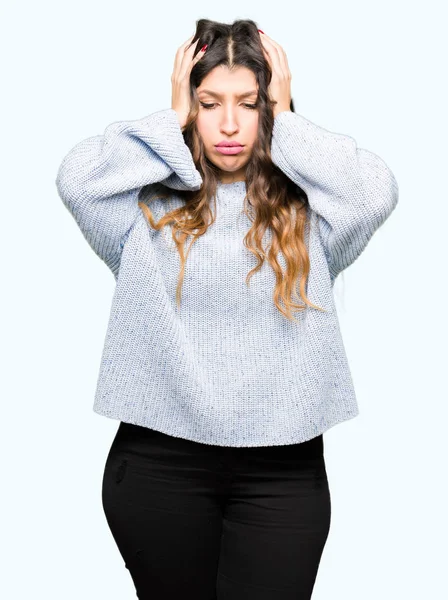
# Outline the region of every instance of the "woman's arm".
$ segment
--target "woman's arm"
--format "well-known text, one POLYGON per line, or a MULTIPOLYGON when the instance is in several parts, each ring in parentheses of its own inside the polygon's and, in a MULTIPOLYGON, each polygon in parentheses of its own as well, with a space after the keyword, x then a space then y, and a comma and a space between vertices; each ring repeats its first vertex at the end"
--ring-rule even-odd
POLYGON ((373 153, 358 147, 353 137, 331 132, 315 124, 296 113, 284 110, 275 116, 271 147, 271 159, 286 175, 306 192, 310 206, 319 216, 319 230, 327 256, 330 272, 333 279, 359 257, 376 230, 382 225, 396 207, 399 195, 397 182, 392 172, 382 159, 373 153))
POLYGON ((57 173, 56 184, 59 195, 75 219, 88 242, 101 259, 112 268, 121 259, 122 241, 134 223, 140 211, 138 204, 138 195, 143 186, 161 181, 173 189, 199 189, 203 181, 196 168, 190 151, 184 140, 176 111, 170 108, 153 113, 141 119, 111 123, 105 130, 104 135, 93 136, 77 144, 64 158, 57 173))

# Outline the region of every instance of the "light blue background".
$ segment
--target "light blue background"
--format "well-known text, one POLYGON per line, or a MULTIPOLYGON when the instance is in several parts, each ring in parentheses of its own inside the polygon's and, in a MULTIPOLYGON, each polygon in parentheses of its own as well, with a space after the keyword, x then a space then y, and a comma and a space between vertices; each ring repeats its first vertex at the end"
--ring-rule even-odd
POLYGON ((193 34, 197 18, 231 22, 238 18, 250 18, 285 49, 292 74, 292 94, 297 112, 325 128, 354 137, 359 145, 380 155, 392 169, 400 186, 399 206, 362 255, 335 283, 338 312, 361 411, 357 418, 333 428, 323 436, 332 503, 332 522, 312 600, 448 599, 446 576, 447 510, 447 327, 446 306, 447 142, 446 39, 446 6, 432 0, 422 3, 389 0, 297 2, 226 1, 221 9, 211 2, 115 2, 85 1, 4 3, 2 9, 2 231, 3 239, 2 308, 1 563, 0 596, 9 600, 43 597, 49 600, 122 600, 135 597, 134 587, 106 523, 101 503, 101 483, 105 460, 119 423, 92 413, 93 397, 114 286, 112 274, 90 249, 57 194, 54 181, 61 159, 79 140, 101 133, 110 122, 138 118, 171 105, 171 72, 177 48, 193 34))

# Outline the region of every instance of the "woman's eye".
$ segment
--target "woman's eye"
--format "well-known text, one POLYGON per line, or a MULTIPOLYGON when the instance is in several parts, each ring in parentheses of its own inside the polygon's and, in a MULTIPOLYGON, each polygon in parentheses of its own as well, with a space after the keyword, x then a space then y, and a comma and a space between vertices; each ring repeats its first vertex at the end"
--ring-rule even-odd
MULTIPOLYGON (((211 104, 207 104, 202 102, 200 103, 205 109, 212 110, 216 107, 216 103, 211 104)), ((257 108, 259 106, 256 104, 243 104, 245 107, 252 110, 257 108)))

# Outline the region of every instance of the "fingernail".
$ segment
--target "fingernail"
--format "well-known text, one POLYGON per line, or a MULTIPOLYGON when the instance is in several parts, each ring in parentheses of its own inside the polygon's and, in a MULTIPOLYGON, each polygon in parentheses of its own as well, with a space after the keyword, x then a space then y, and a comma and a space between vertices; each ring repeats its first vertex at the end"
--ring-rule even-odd
POLYGON ((206 50, 206 49, 208 45, 209 44, 205 44, 201 49, 201 52, 206 50))
POLYGON ((263 34, 265 33, 260 29, 258 29, 259 32, 263 34))

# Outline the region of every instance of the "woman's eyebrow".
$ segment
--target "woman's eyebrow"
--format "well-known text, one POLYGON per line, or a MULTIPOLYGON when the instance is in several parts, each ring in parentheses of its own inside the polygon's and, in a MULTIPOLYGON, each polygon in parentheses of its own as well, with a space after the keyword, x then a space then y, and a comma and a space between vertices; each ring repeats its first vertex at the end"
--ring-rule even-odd
MULTIPOLYGON (((220 94, 216 92, 210 91, 212 90, 203 89, 198 92, 199 94, 202 93, 221 99, 223 96, 220 94)), ((234 95, 238 98, 244 98, 258 93, 258 91, 256 90, 250 90, 252 91, 245 92, 241 94, 237 95, 234 95)))

